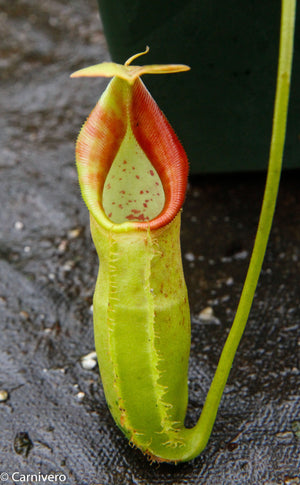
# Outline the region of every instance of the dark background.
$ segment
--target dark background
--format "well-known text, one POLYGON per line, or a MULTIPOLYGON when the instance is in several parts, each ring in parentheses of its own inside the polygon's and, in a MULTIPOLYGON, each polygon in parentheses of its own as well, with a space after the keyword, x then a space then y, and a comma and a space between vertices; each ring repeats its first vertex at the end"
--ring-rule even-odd
MULTIPOLYGON (((191 161, 191 169, 196 172, 210 172, 254 171, 265 169, 267 165, 276 80, 281 10, 281 0, 252 0, 242 2, 238 0, 171 0, 98 0, 104 31, 113 60, 122 63, 134 53, 144 51, 146 45, 150 45, 150 51, 142 62, 153 63, 184 63, 192 67, 189 73, 166 76, 145 76, 151 92, 162 108, 168 115, 180 138, 184 140, 185 148, 191 161)), ((284 166, 290 168, 300 168, 300 128, 299 124, 300 102, 300 7, 298 3, 294 40, 293 83, 290 94, 290 104, 284 166)))
MULTIPOLYGON (((94 349, 91 307, 98 263, 89 232, 88 212, 81 199, 74 162, 74 144, 80 127, 107 84, 104 80, 70 80, 69 75, 76 69, 109 59, 96 4, 93 0, 56 1, 0 0, 0 31, 1 35, 0 158, 0 388, 8 391, 8 399, 0 404, 0 473, 65 473, 69 485, 165 484, 288 485, 300 483, 299 401, 299 171, 284 172, 271 238, 250 318, 223 397, 214 429, 206 450, 192 462, 176 466, 150 464, 139 451, 130 448, 110 416, 105 402, 97 367, 92 370, 82 369, 80 358, 94 349)), ((223 345, 234 316, 252 248, 264 186, 264 173, 191 176, 183 213, 182 232, 182 251, 192 313, 192 341, 189 378, 190 396, 187 422, 192 425, 199 415, 223 345), (214 318, 207 323, 199 317, 201 311, 208 306, 214 310, 214 318)))

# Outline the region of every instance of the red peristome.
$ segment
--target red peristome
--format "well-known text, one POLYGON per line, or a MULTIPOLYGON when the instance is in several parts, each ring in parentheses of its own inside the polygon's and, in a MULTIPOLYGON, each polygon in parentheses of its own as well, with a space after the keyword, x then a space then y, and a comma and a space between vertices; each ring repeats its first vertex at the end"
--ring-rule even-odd
POLYGON ((126 132, 126 111, 123 98, 116 88, 114 91, 117 102, 117 111, 107 106, 103 106, 100 100, 92 111, 82 128, 77 141, 76 148, 76 159, 78 168, 80 185, 83 191, 83 195, 86 200, 88 206, 94 206, 95 202, 95 190, 97 194, 97 202, 101 204, 101 196, 105 180, 110 168, 122 142, 126 132))
POLYGON ((166 201, 163 211, 154 219, 146 223, 139 224, 140 228, 148 226, 152 229, 158 228, 170 223, 182 206, 185 196, 187 183, 188 169, 188 162, 186 154, 173 129, 140 79, 137 79, 133 85, 132 90, 132 102, 130 108, 130 119, 132 130, 137 141, 148 158, 156 170, 162 182, 165 194, 166 201))
MULTIPOLYGON (((185 196, 188 172, 188 164, 187 157, 174 131, 142 82, 138 78, 129 89, 125 82, 115 77, 109 87, 112 102, 100 99, 88 118, 79 135, 76 147, 76 157, 79 175, 79 179, 84 198, 91 212, 98 205, 103 211, 102 200, 103 189, 106 178, 126 133, 128 123, 130 123, 132 131, 138 143, 157 172, 161 180, 165 195, 165 204, 161 214, 149 221, 144 214, 134 217, 133 210, 126 218, 138 229, 157 229, 171 222, 182 206, 185 196)), ((126 168, 127 159, 122 162, 126 168)), ((154 175, 154 171, 150 170, 149 174, 154 175)), ((131 170, 136 170, 134 165, 131 170)))

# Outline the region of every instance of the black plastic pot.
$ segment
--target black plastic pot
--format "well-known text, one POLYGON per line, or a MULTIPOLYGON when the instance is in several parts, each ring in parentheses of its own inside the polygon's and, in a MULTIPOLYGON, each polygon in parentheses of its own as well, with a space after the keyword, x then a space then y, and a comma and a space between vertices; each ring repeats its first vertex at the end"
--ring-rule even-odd
MULTIPOLYGON (((268 159, 276 79, 281 4, 280 0, 254 0, 242 3, 235 0, 224 2, 214 1, 150 0, 98 0, 100 12, 111 56, 114 61, 122 63, 133 54, 144 50, 146 45, 150 46, 150 53, 138 62, 145 63, 184 63, 191 66, 191 72, 169 76, 144 77, 145 83, 175 129, 186 149, 190 160, 192 172, 216 172, 258 170, 266 168, 268 159)), ((299 60, 300 24, 298 15, 298 27, 296 31, 294 67, 284 166, 294 168, 300 165, 300 92, 296 87, 300 85, 300 65, 299 60)))

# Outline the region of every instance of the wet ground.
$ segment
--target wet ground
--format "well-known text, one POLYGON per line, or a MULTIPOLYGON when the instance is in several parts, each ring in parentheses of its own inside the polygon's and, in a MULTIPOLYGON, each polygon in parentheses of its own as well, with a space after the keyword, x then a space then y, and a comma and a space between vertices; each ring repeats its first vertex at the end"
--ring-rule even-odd
MULTIPOLYGON (((213 434, 205 452, 192 462, 174 467, 169 465, 151 466, 138 451, 131 448, 116 427, 107 409, 97 367, 84 368, 80 358, 94 350, 91 307, 98 263, 89 233, 88 214, 80 195, 74 162, 74 143, 81 125, 107 83, 101 80, 69 80, 69 74, 74 70, 109 58, 95 0, 75 1, 0 0, 0 66, 1 70, 0 167, 0 302, 1 314, 0 365, 0 472, 25 474, 54 473, 64 474, 69 485, 166 484, 256 484, 300 484, 299 313, 299 253, 300 227, 299 171, 287 172, 283 175, 271 239, 250 318, 223 397, 213 434)), ((194 423, 199 413, 235 312, 252 248, 264 184, 264 174, 218 176, 192 176, 183 213, 182 234, 182 249, 192 315, 192 342, 190 368, 190 395, 188 424, 194 423)))

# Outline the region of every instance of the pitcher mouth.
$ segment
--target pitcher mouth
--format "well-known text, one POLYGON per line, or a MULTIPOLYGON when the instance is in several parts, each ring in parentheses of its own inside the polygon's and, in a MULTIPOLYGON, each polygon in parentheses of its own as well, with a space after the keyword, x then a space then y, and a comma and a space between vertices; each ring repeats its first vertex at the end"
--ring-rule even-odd
MULTIPOLYGON (((82 194, 90 212, 99 224, 118 232, 137 230, 152 230, 160 228, 171 222, 182 207, 187 186, 188 166, 187 156, 174 131, 139 77, 149 68, 150 72, 160 72, 157 66, 128 66, 134 56, 123 67, 109 62, 109 71, 119 66, 122 74, 113 78, 84 125, 79 135, 76 147, 76 160, 82 194), (125 80, 123 69, 130 69, 130 76, 125 80)), ((187 70, 186 66, 179 66, 177 70, 187 70)), ((167 72, 167 66, 162 66, 161 72, 167 72)), ((103 68, 100 63, 100 75, 104 75, 103 68)), ((175 67, 171 65, 170 72, 176 72, 175 67)))
POLYGON ((137 142, 130 126, 128 126, 125 136, 121 144, 118 152, 110 168, 104 183, 102 197, 102 203, 106 216, 113 222, 118 224, 126 222, 149 222, 156 218, 163 211, 165 204, 165 192, 160 178, 156 170, 137 142))

